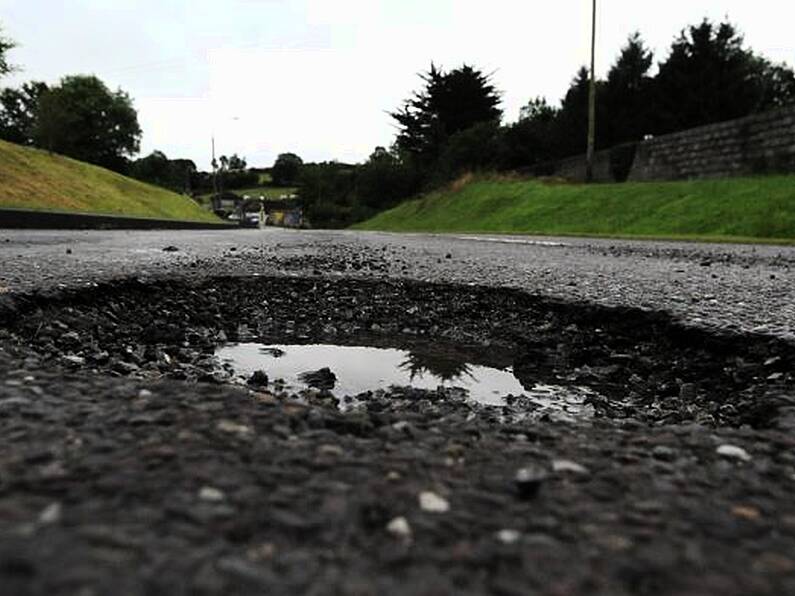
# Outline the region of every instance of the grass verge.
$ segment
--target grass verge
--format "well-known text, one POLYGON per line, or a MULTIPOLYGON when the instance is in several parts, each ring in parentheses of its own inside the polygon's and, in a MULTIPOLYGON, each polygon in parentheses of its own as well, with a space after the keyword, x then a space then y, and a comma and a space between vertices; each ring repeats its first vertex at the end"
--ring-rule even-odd
POLYGON ((219 219, 189 198, 158 187, 134 180, 102 168, 43 151, 0 141, 0 207, 25 209, 90 213, 203 222, 220 223, 219 219))
POLYGON ((477 178, 403 203, 353 227, 357 229, 408 232, 480 232, 680 239, 685 240, 795 242, 795 176, 764 177, 668 182, 585 185, 499 178, 477 178))

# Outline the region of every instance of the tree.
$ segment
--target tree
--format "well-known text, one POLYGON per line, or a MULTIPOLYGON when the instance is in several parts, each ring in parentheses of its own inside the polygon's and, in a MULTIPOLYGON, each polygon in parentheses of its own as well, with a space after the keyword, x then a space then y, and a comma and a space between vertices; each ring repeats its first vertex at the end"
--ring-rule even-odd
POLYGON ((480 172, 499 169, 505 161, 505 139, 504 132, 497 121, 485 121, 476 124, 469 128, 458 132, 452 135, 446 144, 438 160, 436 179, 440 182, 453 179, 467 172, 480 172))
POLYGON ((489 76, 466 64, 447 73, 432 64, 429 72, 420 75, 425 84, 423 89, 414 93, 399 110, 390 114, 398 124, 399 131, 396 143, 399 150, 411 154, 426 168, 432 166, 441 153, 446 142, 454 135, 483 122, 499 122, 502 116, 500 95, 492 84, 489 76))
POLYGON ((305 214, 314 227, 340 228, 349 225, 353 219, 352 215, 356 201, 355 196, 355 167, 348 166, 334 162, 303 165, 300 170, 300 178, 298 185, 298 194, 301 200, 305 214))
POLYGON ((381 210, 391 207, 419 190, 418 179, 416 170, 411 163, 403 159, 396 153, 379 146, 373 152, 366 163, 356 168, 355 175, 355 186, 356 202, 361 208, 353 214, 354 219, 364 219, 381 210))
POLYGON ((36 123, 36 115, 40 98, 49 89, 45 83, 32 81, 24 84, 20 89, 6 88, 0 92, 0 138, 18 144, 30 145, 34 144, 34 134, 36 123))
POLYGON ((668 58, 661 64, 655 82, 656 110, 659 116, 655 132, 663 133, 736 118, 792 101, 795 97, 795 84, 791 70, 782 65, 774 66, 743 46, 743 38, 732 24, 726 22, 716 25, 705 19, 699 24, 685 29, 673 43, 668 58))
POLYGON ((298 183, 304 161, 294 153, 283 153, 278 156, 272 168, 271 175, 273 184, 277 186, 292 186, 298 183))
POLYGON ((646 47, 639 33, 636 32, 629 37, 627 43, 622 49, 618 58, 610 70, 603 90, 602 109, 606 111, 605 127, 601 133, 603 144, 609 146, 629 141, 641 140, 645 134, 650 133, 653 128, 653 113, 651 108, 653 79, 649 74, 653 61, 653 54, 646 47))
MULTIPOLYGON (((561 108, 556 119, 554 127, 554 135, 563 157, 585 153, 587 145, 590 72, 584 65, 578 71, 561 103, 561 108)), ((604 81, 596 81, 597 93, 597 105, 596 142, 597 148, 605 147, 605 140, 600 132, 605 130, 608 117, 604 108, 604 81)))
POLYGON ((130 165, 129 175, 137 179, 182 193, 189 193, 192 186, 191 180, 198 171, 193 161, 185 159, 170 160, 163 152, 156 150, 147 156, 136 160, 130 165))
POLYGON ((505 129, 505 145, 506 157, 504 166, 509 169, 514 169, 536 165, 560 157, 564 157, 558 128, 559 109, 549 105, 544 98, 538 97, 531 100, 521 108, 519 121, 505 129))
POLYGON ((786 105, 795 104, 795 71, 783 64, 773 64, 762 58, 757 58, 758 62, 757 68, 760 73, 760 96, 756 111, 785 106, 786 105))
POLYGON ((169 187, 170 175, 170 161, 164 153, 158 150, 154 150, 150 155, 136 160, 131 164, 130 171, 130 175, 135 178, 149 183, 164 187, 169 187))
POLYGON ((247 163, 245 159, 240 157, 236 153, 227 159, 227 169, 230 171, 244 171, 247 167, 247 163))
POLYGON ((8 62, 7 53, 16 46, 15 42, 0 35, 0 77, 7 75, 15 70, 14 66, 8 62))
POLYGON ((58 86, 51 88, 42 95, 39 101, 34 137, 37 145, 51 151, 118 171, 124 171, 128 163, 127 157, 138 152, 141 133, 136 111, 128 94, 120 90, 112 92, 97 77, 78 75, 63 78, 58 86))

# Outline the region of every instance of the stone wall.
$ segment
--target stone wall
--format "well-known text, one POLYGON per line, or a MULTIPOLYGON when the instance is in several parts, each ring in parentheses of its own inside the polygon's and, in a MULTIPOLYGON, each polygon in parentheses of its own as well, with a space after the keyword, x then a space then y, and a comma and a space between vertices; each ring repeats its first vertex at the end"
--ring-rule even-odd
POLYGON ((638 181, 653 180, 670 180, 740 176, 777 173, 795 173, 795 107, 788 107, 749 116, 744 118, 696 128, 655 138, 639 144, 629 179, 638 181))
MULTIPOLYGON (((568 158, 557 162, 553 175, 570 180, 585 181, 586 165, 585 155, 568 158)), ((609 150, 596 152, 594 155, 594 162, 593 177, 595 182, 611 182, 615 181, 614 177, 611 172, 609 154, 609 150)))
MULTIPOLYGON (((746 117, 661 136, 638 143, 628 176, 629 181, 656 181, 775 174, 795 173, 795 105, 746 117)), ((617 150, 626 150, 630 145, 613 148, 595 153, 594 178, 596 182, 622 182, 622 176, 618 175, 616 164, 622 163, 624 156, 617 155, 617 150)), ((585 180, 585 156, 581 155, 544 165, 547 174, 577 181, 585 180)))

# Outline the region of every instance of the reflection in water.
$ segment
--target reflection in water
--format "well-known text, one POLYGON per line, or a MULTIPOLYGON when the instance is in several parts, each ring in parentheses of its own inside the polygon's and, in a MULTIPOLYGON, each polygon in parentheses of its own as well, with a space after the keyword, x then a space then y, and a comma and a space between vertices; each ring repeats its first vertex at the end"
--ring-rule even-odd
POLYGON ((467 363, 452 358, 446 354, 436 354, 426 351, 410 351, 406 359, 400 365, 400 369, 409 372, 412 381, 416 378, 425 376, 427 374, 438 378, 444 382, 453 382, 466 377, 473 381, 477 382, 472 373, 472 367, 467 363))
POLYGON ((256 371, 264 370, 272 381, 282 379, 288 388, 298 391, 307 387, 305 373, 327 368, 336 377, 332 392, 336 397, 353 396, 380 389, 410 386, 420 389, 435 390, 440 387, 463 389, 471 400, 487 405, 501 406, 506 404, 506 397, 512 396, 533 407, 576 415, 582 408, 589 391, 581 388, 538 385, 526 389, 514 375, 511 367, 500 369, 466 362, 461 351, 446 349, 436 346, 410 351, 392 349, 327 345, 265 345, 244 343, 222 347, 217 352, 217 356, 243 378, 247 378, 256 371))

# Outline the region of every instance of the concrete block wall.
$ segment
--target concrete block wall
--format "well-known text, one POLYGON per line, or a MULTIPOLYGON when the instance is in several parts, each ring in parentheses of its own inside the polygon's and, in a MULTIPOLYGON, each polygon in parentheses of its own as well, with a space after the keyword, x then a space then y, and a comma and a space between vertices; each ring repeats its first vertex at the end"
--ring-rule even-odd
POLYGON ((695 128, 650 139, 639 144, 629 179, 635 181, 671 180, 729 177, 781 173, 795 173, 795 106, 774 110, 734 120, 695 128))
MULTIPOLYGON (((724 122, 699 127, 639 142, 628 178, 629 181, 660 181, 795 173, 795 105, 724 122)), ((575 181, 585 181, 585 154, 544 165, 550 174, 575 181)), ((594 180, 598 182, 616 182, 610 163, 611 149, 595 153, 594 180)))
MULTIPOLYGON (((585 181, 586 165, 585 155, 568 158, 557 162, 554 175, 568 180, 585 181)), ((610 166, 610 150, 597 151, 594 155, 594 166, 593 173, 594 181, 599 182, 613 182, 614 180, 610 166)))

